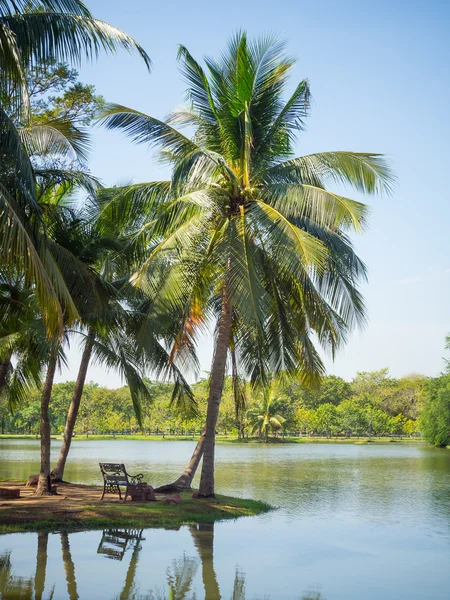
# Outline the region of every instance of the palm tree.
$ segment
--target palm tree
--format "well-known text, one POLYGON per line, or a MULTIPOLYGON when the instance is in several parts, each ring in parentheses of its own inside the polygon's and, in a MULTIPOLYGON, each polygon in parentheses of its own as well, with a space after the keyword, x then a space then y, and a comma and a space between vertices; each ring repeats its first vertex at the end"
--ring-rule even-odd
MULTIPOLYGON (((72 244, 71 252, 94 272, 102 286, 102 303, 98 310, 93 310, 92 305, 81 313, 82 318, 75 330, 76 336, 82 336, 84 343, 83 351, 78 373, 67 416, 59 458, 52 472, 52 478, 56 481, 62 480, 81 401, 88 368, 91 360, 108 368, 119 371, 128 384, 138 422, 141 423, 140 410, 141 401, 150 399, 147 389, 139 373, 151 371, 158 376, 171 377, 175 382, 172 400, 184 413, 195 413, 196 408, 192 392, 181 372, 167 351, 165 342, 170 340, 170 319, 161 315, 151 321, 147 317, 147 298, 129 285, 123 285, 122 264, 126 260, 127 248, 116 236, 116 226, 99 218, 95 208, 90 207, 79 211, 75 230, 76 248, 72 244)), ((62 237, 61 242, 67 246, 68 233, 66 225, 61 231, 62 237)))
MULTIPOLYGON (((69 449, 73 430, 69 426, 74 425, 82 392, 90 355, 95 344, 98 352, 103 352, 103 359, 108 365, 121 368, 132 392, 132 397, 137 410, 141 399, 149 399, 149 393, 142 379, 139 358, 131 351, 129 342, 123 328, 119 331, 121 314, 126 312, 121 308, 113 287, 106 282, 94 267, 99 253, 107 247, 107 241, 101 238, 83 217, 82 212, 73 210, 64 194, 52 195, 50 199, 47 195, 47 204, 45 215, 48 231, 47 246, 68 288, 80 318, 77 322, 82 329, 88 327, 87 340, 82 367, 75 396, 76 412, 73 406, 64 448, 63 461, 60 465, 61 478, 69 449), (101 343, 101 334, 95 339, 97 331, 102 334, 101 325, 105 328, 116 322, 115 336, 112 344, 105 350, 101 343), (108 314, 104 308, 113 297, 113 307, 108 314)), ((36 494, 43 494, 50 491, 50 429, 48 417, 48 409, 55 372, 63 347, 63 339, 53 339, 48 342, 47 371, 41 398, 41 468, 39 481, 36 494)), ((70 334, 69 323, 66 323, 66 336, 70 334)))
POLYGON ((79 153, 84 153, 84 140, 75 129, 62 122, 42 123, 37 126, 27 125, 29 110, 26 83, 26 71, 28 66, 52 59, 79 63, 83 57, 90 59, 96 57, 100 51, 114 52, 121 47, 129 51, 137 50, 149 68, 150 60, 139 44, 119 29, 93 18, 83 2, 76 0, 6 0, 0 3, 0 79, 5 97, 13 97, 22 110, 21 123, 26 125, 19 132, 6 107, 0 101, 0 234, 2 239, 0 259, 3 263, 14 267, 26 277, 26 283, 35 285, 36 295, 49 332, 54 335, 62 335, 63 311, 69 320, 75 320, 77 315, 67 289, 47 251, 45 231, 36 232, 43 224, 36 197, 37 171, 31 156, 35 151, 42 155, 42 146, 52 144, 54 150, 68 149, 66 141, 79 153))
POLYGON ((284 424, 286 420, 279 412, 280 410, 280 400, 271 393, 270 385, 264 390, 263 399, 256 407, 250 408, 247 414, 247 418, 251 427, 251 431, 254 435, 257 431, 259 435, 264 437, 266 442, 268 442, 269 434, 272 431, 279 431, 284 429, 284 424))
MULTIPOLYGON (((165 122, 123 106, 111 104, 102 119, 108 129, 121 129, 135 142, 161 146, 163 159, 172 166, 172 179, 127 187, 116 194, 119 205, 140 214, 141 222, 136 234, 147 253, 130 281, 153 296, 154 303, 182 310, 191 329, 193 308, 215 323, 215 346, 211 370, 205 434, 202 444, 203 460, 199 497, 214 496, 214 464, 215 434, 233 322, 237 324, 234 343, 239 363, 252 384, 266 385, 270 373, 299 374, 304 381, 318 380, 325 370, 311 337, 316 334, 321 345, 335 353, 354 325, 364 321, 364 302, 356 286, 366 273, 364 265, 355 254, 347 232, 364 230, 368 208, 363 204, 327 190, 328 183, 345 183, 364 193, 389 191, 393 178, 383 156, 371 153, 326 152, 295 158, 293 153, 296 134, 303 129, 309 106, 309 82, 302 80, 286 103, 281 98, 294 62, 284 56, 283 44, 270 37, 250 42, 244 32, 234 36, 220 62, 206 58, 206 72, 183 45, 178 53, 188 85, 189 105, 175 111, 165 122), (190 126, 194 131, 193 137, 184 136, 175 126, 190 126)), ((195 326, 188 339, 195 340, 195 326)))

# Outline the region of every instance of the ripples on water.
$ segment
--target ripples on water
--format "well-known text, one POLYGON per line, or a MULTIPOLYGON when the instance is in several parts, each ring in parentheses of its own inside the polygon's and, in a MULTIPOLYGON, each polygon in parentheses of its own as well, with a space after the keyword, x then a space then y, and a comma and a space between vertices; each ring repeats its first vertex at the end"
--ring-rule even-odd
MULTIPOLYGON (((450 599, 450 452, 421 446, 281 445, 219 445, 217 449, 217 487, 222 493, 262 499, 280 508, 276 511, 259 517, 219 523, 214 527, 182 528, 178 531, 144 530, 139 541, 130 531, 8 535, 0 537, 0 585, 23 586, 26 595, 2 597, 83 598, 183 598, 272 599, 357 600, 450 599), (124 539, 126 546, 120 559, 102 551, 108 544, 119 553, 124 539)), ((154 486, 172 480, 182 469, 194 446, 190 442, 76 441, 66 477, 76 482, 101 483, 98 461, 125 461, 130 471, 142 471, 154 486)), ((38 470, 39 450, 35 441, 0 441, 0 477, 24 479, 38 470)))

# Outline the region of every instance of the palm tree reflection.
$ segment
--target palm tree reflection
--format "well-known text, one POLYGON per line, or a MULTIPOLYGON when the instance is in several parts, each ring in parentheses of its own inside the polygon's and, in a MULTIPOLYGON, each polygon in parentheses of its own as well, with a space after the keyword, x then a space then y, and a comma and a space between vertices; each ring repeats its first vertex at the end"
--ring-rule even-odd
POLYGON ((69 536, 67 532, 60 532, 62 552, 62 556, 66 577, 68 596, 70 600, 77 600, 79 597, 77 590, 77 587, 75 575, 75 566, 72 559, 70 548, 69 540, 69 536))
POLYGON ((25 578, 15 576, 12 568, 11 559, 11 552, 3 552, 0 556, 0 598, 8 599, 19 598, 26 600, 31 600, 33 593, 33 577, 25 578))
POLYGON ((189 526, 189 530, 193 538, 202 566, 202 576, 205 594, 205 598, 209 600, 220 600, 221 596, 214 567, 213 553, 214 543, 214 524, 201 524, 189 526))
MULTIPOLYGON (((123 587, 119 595, 113 597, 122 600, 201 600, 192 588, 200 563, 205 600, 221 600, 222 596, 214 566, 214 524, 199 524, 188 527, 199 557, 189 557, 184 554, 179 558, 173 560, 166 573, 167 588, 150 591, 146 594, 139 594, 139 584, 136 579, 139 554, 142 548, 143 530, 119 529, 104 529, 97 553, 109 559, 122 561, 128 548, 133 547, 123 587)), ((41 532, 37 536, 36 568, 34 577, 19 577, 14 574, 11 559, 11 552, 3 552, 0 556, 0 598, 6 600, 42 600, 46 584, 49 533, 41 532)), ((69 533, 60 531, 62 557, 67 585, 67 597, 71 600, 79 600, 77 586, 75 566, 70 550, 69 533)), ((244 572, 236 568, 230 600, 246 600, 246 581, 244 572)), ((299 596, 299 600, 326 600, 319 591, 311 591, 299 596)), ((54 587, 49 590, 47 598, 53 599, 55 591, 54 587)), ((270 600, 270 596, 266 594, 263 600, 270 600)), ((252 600, 259 600, 255 595, 251 595, 252 600)))

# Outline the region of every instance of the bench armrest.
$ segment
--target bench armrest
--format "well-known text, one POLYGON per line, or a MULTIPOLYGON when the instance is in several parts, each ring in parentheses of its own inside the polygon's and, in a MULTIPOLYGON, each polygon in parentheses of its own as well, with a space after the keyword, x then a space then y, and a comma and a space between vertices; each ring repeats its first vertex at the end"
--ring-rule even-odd
POLYGON ((143 479, 144 475, 142 474, 137 474, 135 475, 128 475, 130 482, 130 483, 135 484, 141 483, 143 479))

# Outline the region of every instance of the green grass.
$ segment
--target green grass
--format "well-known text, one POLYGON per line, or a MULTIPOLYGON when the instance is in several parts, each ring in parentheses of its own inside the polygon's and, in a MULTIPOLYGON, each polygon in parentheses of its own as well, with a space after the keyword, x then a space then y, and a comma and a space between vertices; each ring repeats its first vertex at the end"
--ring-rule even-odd
MULTIPOLYGON (((324 437, 315 436, 313 437, 286 437, 283 439, 280 437, 270 437, 267 443, 270 444, 354 444, 385 444, 398 443, 402 444, 407 443, 423 443, 424 440, 417 438, 398 438, 384 437, 380 438, 376 437, 353 437, 349 438, 335 437, 328 438, 324 437)), ((265 440, 256 437, 243 440, 229 438, 220 440, 225 443, 238 444, 259 444, 266 443, 265 440)))
POLYGON ((0 534, 33 531, 77 530, 98 529, 116 527, 139 528, 151 527, 177 529, 183 525, 199 523, 209 523, 265 513, 274 509, 269 504, 259 501, 219 495, 215 498, 203 499, 192 499, 192 492, 181 493, 182 503, 177 505, 166 505, 159 502, 155 503, 99 504, 83 506, 79 511, 57 512, 49 513, 48 508, 35 506, 23 512, 12 507, 1 512, 0 534))

